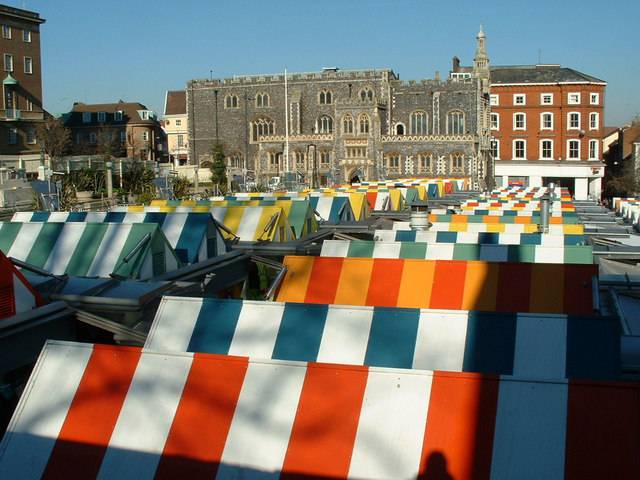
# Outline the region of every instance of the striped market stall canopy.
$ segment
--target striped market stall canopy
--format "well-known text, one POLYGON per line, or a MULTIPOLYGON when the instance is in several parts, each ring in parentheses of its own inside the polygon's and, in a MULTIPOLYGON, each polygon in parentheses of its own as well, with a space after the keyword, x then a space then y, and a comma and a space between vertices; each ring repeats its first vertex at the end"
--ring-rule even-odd
MULTIPOLYGON (((478 215, 501 216, 528 217, 540 217, 540 210, 505 210, 473 209, 468 209, 460 211, 459 215, 468 215, 473 216, 478 215)), ((570 218, 578 217, 578 213, 574 212, 551 211, 550 214, 553 217, 561 217, 565 219, 570 218)))
MULTIPOLYGON (((439 215, 431 214, 428 217, 430 222, 437 223, 488 223, 527 224, 541 224, 541 218, 539 214, 526 216, 500 215, 476 215, 454 214, 439 215)), ((579 216, 550 216, 549 221, 550 224, 575 224, 579 223, 579 216)))
POLYGON ((159 225, 167 240, 180 260, 187 265, 226 253, 228 249, 222 233, 209 213, 175 213, 155 212, 139 213, 117 212, 48 212, 16 212, 11 221, 24 222, 85 222, 98 223, 105 222, 130 224, 137 223, 154 223, 159 225))
POLYGON ((416 371, 269 360, 262 361, 208 354, 162 353, 133 348, 49 342, 41 355, 0 446, 0 478, 64 478, 72 471, 83 477, 131 479, 166 478, 348 478, 386 479, 431 478, 445 471, 450 478, 530 478, 534 479, 635 478, 640 468, 639 385, 635 383, 528 379, 524 377, 501 377, 467 373, 416 371))
POLYGON ((57 275, 65 274, 77 276, 101 276, 106 277, 113 273, 127 278, 146 279, 176 269, 181 265, 179 260, 157 224, 84 223, 28 222, 0 222, 0 249, 8 256, 23 261, 57 275))
POLYGON ((160 351, 191 352, 246 356, 254 358, 364 365, 382 367, 458 371, 553 378, 616 378, 619 374, 620 353, 618 323, 600 317, 407 309, 380 307, 358 307, 316 304, 248 301, 206 298, 163 297, 144 348, 160 351))
MULTIPOLYGON (((172 206, 139 206, 117 207, 111 211, 140 212, 209 212, 217 222, 223 225, 243 241, 288 241, 294 238, 293 233, 281 207, 271 206, 228 206, 212 207, 208 205, 182 206, 173 207, 172 206)), ((234 236, 224 232, 225 238, 231 238, 234 236)))
POLYGON ((288 270, 277 297, 277 301, 351 305, 513 312, 593 314, 593 283, 597 275, 597 265, 577 265, 485 262, 477 261, 349 258, 288 256, 283 260, 288 270))
MULTIPOLYGON (((432 222, 429 228, 432 231, 457 232, 482 233, 484 232, 521 234, 522 233, 539 233, 539 224, 505 223, 460 223, 432 222)), ((584 225, 580 224, 549 224, 549 233, 553 235, 584 235, 584 225)), ((393 224, 393 230, 411 230, 410 222, 406 221, 395 221, 393 224)))
POLYGON ((31 310, 44 304, 44 301, 38 292, 31 286, 27 280, 15 267, 0 250, 0 320, 31 310))
POLYGON ((313 209, 318 213, 322 220, 332 223, 336 223, 346 221, 354 221, 356 218, 348 196, 308 196, 309 200, 313 209))
POLYGON ((516 262, 570 264, 594 264, 592 246, 569 246, 551 247, 536 245, 497 245, 409 242, 396 242, 333 240, 324 240, 320 256, 327 257, 393 258, 413 259, 452 260, 477 260, 493 262, 516 262))
MULTIPOLYGON (((332 206, 328 209, 327 204, 329 201, 326 200, 320 201, 321 198, 348 198, 351 209, 353 213, 353 218, 357 221, 362 220, 368 217, 370 213, 370 209, 364 192, 337 192, 327 193, 309 192, 308 197, 314 207, 320 214, 324 218, 332 222, 338 222, 334 219, 338 216, 335 213, 332 220, 331 217, 332 206), (325 214, 320 213, 321 209, 325 214), (317 209, 319 205, 320 210, 317 209)), ((335 208, 341 208, 341 204, 337 203, 335 208)))
POLYGON ((585 235, 558 235, 535 233, 493 233, 489 232, 479 233, 434 231, 400 230, 375 230, 374 241, 393 242, 397 241, 408 242, 447 243, 472 244, 528 245, 553 246, 557 247, 567 245, 586 245, 587 240, 585 235))

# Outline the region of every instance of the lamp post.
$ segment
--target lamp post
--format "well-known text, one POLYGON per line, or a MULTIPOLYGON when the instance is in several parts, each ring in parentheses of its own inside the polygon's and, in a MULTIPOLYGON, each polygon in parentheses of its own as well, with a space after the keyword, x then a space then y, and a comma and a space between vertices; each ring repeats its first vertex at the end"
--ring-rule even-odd
POLYGON ((110 200, 113 196, 113 192, 112 173, 112 163, 111 161, 107 161, 106 163, 105 161, 106 173, 106 177, 107 195, 110 200))
POLYGON ((311 188, 313 189, 317 188, 317 175, 316 152, 316 144, 309 144, 307 147, 307 158, 311 163, 312 170, 311 181, 311 188))
POLYGON ((243 187, 246 191, 247 189, 246 185, 247 181, 247 166, 249 151, 249 133, 248 110, 248 102, 254 100, 253 98, 248 96, 245 90, 244 97, 244 104, 245 126, 245 148, 243 166, 243 187))

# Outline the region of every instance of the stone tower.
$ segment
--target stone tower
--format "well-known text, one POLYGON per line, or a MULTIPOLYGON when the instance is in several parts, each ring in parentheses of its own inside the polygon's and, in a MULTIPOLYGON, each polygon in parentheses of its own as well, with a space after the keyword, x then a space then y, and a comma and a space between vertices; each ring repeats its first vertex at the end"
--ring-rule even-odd
POLYGON ((478 174, 472 179, 475 188, 490 190, 494 188, 493 161, 490 155, 490 144, 491 140, 490 131, 490 77, 489 58, 487 54, 485 43, 486 39, 482 24, 476 38, 477 42, 473 68, 474 76, 477 82, 478 102, 478 112, 477 132, 479 140, 478 150, 477 167, 475 170, 478 174))

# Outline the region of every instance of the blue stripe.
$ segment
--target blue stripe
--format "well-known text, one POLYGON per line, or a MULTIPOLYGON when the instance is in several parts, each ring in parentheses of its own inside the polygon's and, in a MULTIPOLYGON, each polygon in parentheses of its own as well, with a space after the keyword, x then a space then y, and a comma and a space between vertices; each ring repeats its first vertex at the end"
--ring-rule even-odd
MULTIPOLYGON (((187 214, 185 223, 181 232, 175 249, 177 254, 184 263, 194 263, 198 261, 198 254, 202 242, 207 236, 207 227, 211 217, 208 213, 198 214, 200 213, 192 214, 187 214)), ((214 255, 208 254, 208 258, 214 255)))
POLYGON ((499 244, 499 238, 498 234, 491 232, 482 232, 478 233, 478 243, 481 244, 499 244))
POLYGON ((144 223, 156 223, 161 228, 166 218, 167 214, 168 213, 162 212, 145 212, 144 223))
POLYGON ((399 368, 412 368, 420 313, 420 309, 406 309, 379 307, 374 310, 365 360, 365 365, 382 367, 399 368))
POLYGON ((416 231, 407 230, 407 231, 398 230, 397 232, 396 230, 395 240, 397 241, 401 241, 414 242, 416 237, 416 231))
POLYGON ((329 305, 316 304, 286 303, 272 356, 275 359, 313 362, 317 359, 329 305))
POLYGON ((512 374, 514 356, 517 314, 490 313, 480 312, 469 312, 463 364, 463 372, 475 372, 491 374, 512 374))
POLYGON ((569 378, 600 379, 612 379, 620 376, 620 334, 618 325, 613 318, 568 316, 567 320, 566 375, 569 378))
POLYGON ((311 196, 309 197, 310 203, 311 205, 314 210, 317 209, 318 201, 319 197, 315 196, 311 196))
POLYGON ((70 212, 68 215, 66 222, 84 222, 86 218, 87 214, 87 212, 70 212))
POLYGON ((541 234, 537 233, 532 233, 528 234, 521 234, 520 237, 520 244, 523 245, 541 245, 542 241, 542 237, 541 234))
POLYGON ((239 316, 242 308, 243 302, 238 300, 204 299, 188 346, 187 351, 203 353, 228 354, 229 350, 236 328, 239 316))
POLYGON ((340 220, 339 216, 338 216, 340 209, 344 203, 347 199, 344 197, 333 197, 333 199, 328 220, 332 222, 336 222, 340 220))
POLYGON ((46 222, 51 214, 48 212, 34 212, 30 220, 32 222, 46 222))
POLYGON ((457 232, 446 232, 442 231, 436 233, 436 243, 456 243, 457 241, 457 232))
POLYGON ((108 212, 105 217, 104 222, 117 223, 122 223, 125 217, 126 213, 127 212, 108 212))

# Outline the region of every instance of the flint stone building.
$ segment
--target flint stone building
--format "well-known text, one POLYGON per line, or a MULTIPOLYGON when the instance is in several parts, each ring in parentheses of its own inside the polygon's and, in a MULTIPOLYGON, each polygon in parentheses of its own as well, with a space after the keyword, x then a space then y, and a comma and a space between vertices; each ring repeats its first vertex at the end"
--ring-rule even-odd
POLYGON ((490 178, 489 143, 489 65, 484 44, 484 34, 481 30, 477 38, 477 47, 473 71, 449 76, 447 80, 402 81, 391 69, 344 71, 333 68, 314 73, 296 73, 285 75, 264 75, 207 80, 192 80, 187 85, 187 105, 190 157, 195 165, 210 161, 212 145, 220 142, 227 157, 229 175, 241 183, 243 178, 265 184, 272 177, 282 177, 293 171, 300 183, 324 185, 359 180, 389 179, 410 176, 469 177, 476 188, 482 188, 490 178), (285 118, 287 98, 289 117, 285 118))

